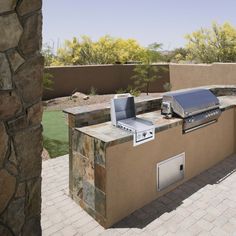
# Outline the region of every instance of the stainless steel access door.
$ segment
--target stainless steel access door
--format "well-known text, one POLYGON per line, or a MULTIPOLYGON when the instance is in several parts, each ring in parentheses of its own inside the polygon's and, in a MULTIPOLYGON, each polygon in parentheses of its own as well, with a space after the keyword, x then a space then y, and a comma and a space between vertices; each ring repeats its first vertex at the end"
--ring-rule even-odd
POLYGON ((173 184, 183 179, 184 178, 185 166, 185 153, 180 153, 182 154, 177 155, 159 163, 157 163, 157 188, 159 192, 172 184, 173 184))

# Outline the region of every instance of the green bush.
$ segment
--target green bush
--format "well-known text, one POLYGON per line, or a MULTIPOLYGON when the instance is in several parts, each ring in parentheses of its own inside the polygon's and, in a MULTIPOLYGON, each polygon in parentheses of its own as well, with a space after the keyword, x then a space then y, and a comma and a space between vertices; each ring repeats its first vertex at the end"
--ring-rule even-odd
POLYGON ((43 75, 43 88, 47 90, 53 90, 52 87, 54 83, 51 79, 53 78, 53 75, 47 72, 46 71, 43 75))

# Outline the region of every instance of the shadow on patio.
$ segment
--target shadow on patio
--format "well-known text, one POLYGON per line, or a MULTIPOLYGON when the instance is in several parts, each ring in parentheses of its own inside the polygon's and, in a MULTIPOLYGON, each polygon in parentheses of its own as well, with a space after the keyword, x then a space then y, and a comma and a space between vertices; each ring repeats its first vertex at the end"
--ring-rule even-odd
MULTIPOLYGON (((167 213, 173 212, 178 207, 183 204, 186 207, 191 205, 195 202, 196 205, 200 205, 204 202, 202 198, 201 192, 206 191, 205 186, 208 190, 212 190, 214 187, 211 185, 216 185, 222 182, 236 171, 236 156, 234 155, 219 163, 210 169, 191 179, 177 188, 154 201, 140 209, 136 211, 113 226, 113 228, 138 228, 142 229, 148 225, 153 221, 158 218, 167 213)), ((220 196, 218 201, 209 197, 209 199, 205 199, 205 203, 210 203, 212 199, 216 204, 221 202, 220 196)), ((224 186, 221 186, 222 191, 225 191, 224 186)), ((212 194, 212 198, 218 198, 212 194)), ((186 215, 185 213, 182 214, 186 215)))
POLYGON ((168 235, 197 235, 202 233, 204 235, 231 235, 236 232, 236 155, 232 155, 215 166, 180 186, 174 190, 133 213, 109 229, 105 229, 101 226, 68 196, 68 156, 61 157, 49 160, 43 162, 42 207, 42 227, 44 236, 50 235, 64 235, 68 236, 81 235, 91 236, 100 235, 135 235, 139 234, 146 235, 163 235, 168 233, 168 235))

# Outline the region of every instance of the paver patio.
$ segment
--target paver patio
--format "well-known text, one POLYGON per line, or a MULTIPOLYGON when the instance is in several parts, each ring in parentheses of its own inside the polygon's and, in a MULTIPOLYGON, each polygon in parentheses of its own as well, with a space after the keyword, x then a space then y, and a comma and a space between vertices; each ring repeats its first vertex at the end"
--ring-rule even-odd
POLYGON ((212 168, 187 182, 173 191, 158 199, 138 210, 111 228, 106 230, 76 204, 68 195, 68 169, 68 156, 59 157, 55 159, 48 160, 43 162, 42 183, 42 222, 43 236, 52 235, 64 236, 83 235, 168 235, 217 235, 221 236, 228 235, 236 235, 236 155, 233 155, 212 168))

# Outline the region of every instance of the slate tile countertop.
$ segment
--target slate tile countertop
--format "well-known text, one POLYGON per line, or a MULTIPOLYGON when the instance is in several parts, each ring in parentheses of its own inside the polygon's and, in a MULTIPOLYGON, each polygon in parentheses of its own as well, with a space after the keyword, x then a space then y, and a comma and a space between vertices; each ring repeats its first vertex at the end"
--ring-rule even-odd
MULTIPOLYGON (((132 134, 113 126, 110 122, 106 122, 100 124, 82 127, 75 129, 78 131, 88 135, 96 139, 98 139, 110 145, 113 145, 117 143, 121 143, 129 141, 133 139, 133 138, 132 134)), ((152 112, 146 113, 136 116, 142 118, 149 120, 153 122, 155 126, 155 132, 157 133, 179 125, 182 125, 182 119, 176 118, 167 119, 162 116, 160 111, 156 111, 152 112)), ((236 104, 236 96, 221 96, 220 98, 219 96, 220 103, 220 107, 222 111, 229 109, 235 106, 236 104)))

